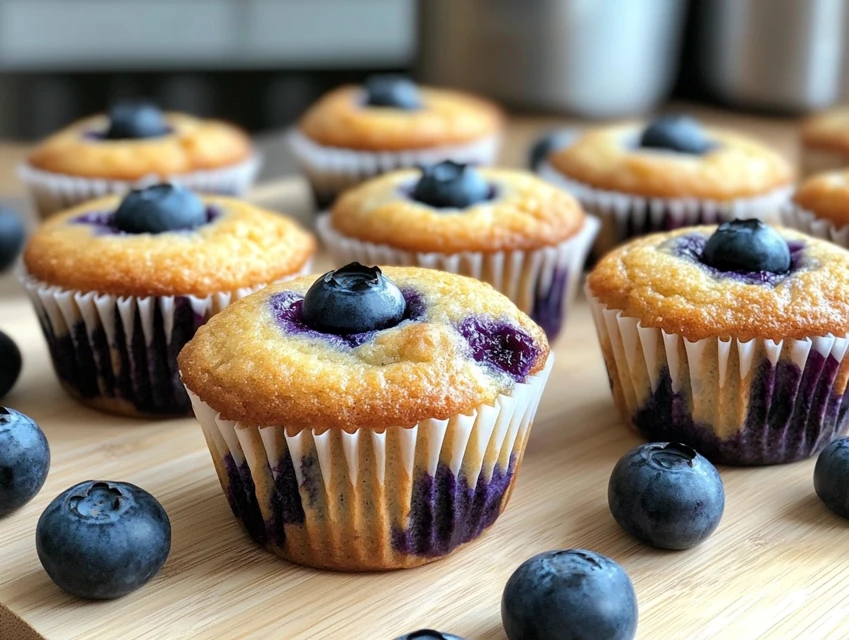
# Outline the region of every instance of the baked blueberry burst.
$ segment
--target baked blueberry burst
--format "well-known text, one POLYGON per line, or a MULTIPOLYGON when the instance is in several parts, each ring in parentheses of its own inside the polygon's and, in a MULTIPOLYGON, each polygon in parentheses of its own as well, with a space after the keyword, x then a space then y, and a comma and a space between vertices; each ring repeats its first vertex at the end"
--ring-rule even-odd
POLYGON ((424 204, 437 208, 447 208, 462 209, 492 199, 494 190, 477 170, 468 165, 447 160, 434 165, 422 168, 422 176, 414 186, 412 193, 413 199, 424 204))

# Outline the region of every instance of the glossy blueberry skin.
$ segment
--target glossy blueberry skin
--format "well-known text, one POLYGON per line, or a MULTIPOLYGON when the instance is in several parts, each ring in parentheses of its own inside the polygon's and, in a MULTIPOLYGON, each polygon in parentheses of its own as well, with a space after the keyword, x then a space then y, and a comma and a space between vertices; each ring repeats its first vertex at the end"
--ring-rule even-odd
POLYGON ((115 104, 109 111, 109 127, 103 137, 110 140, 139 139, 158 137, 168 134, 171 130, 166 123, 162 111, 156 106, 150 103, 142 101, 122 101, 115 104))
POLYGON ((134 189, 125 196, 115 213, 113 224, 122 232, 136 234, 150 233, 155 234, 171 231, 192 229, 207 223, 206 207, 199 197, 187 189, 178 185, 167 183, 162 183, 139 189, 134 189))
POLYGON ((814 476, 814 485, 816 493, 823 503, 833 512, 839 516, 849 519, 849 438, 841 438, 830 443, 820 454, 815 465, 814 476))
POLYGON ((717 470, 708 460, 686 445, 675 443, 649 443, 637 447, 626 454, 618 461, 610 477, 608 489, 608 503, 613 517, 625 531, 647 544, 663 549, 689 549, 707 539, 716 529, 723 514, 725 502, 724 486, 717 470))
POLYGON ((548 132, 535 141, 530 150, 528 160, 528 165, 531 170, 536 171, 544 160, 552 153, 567 146, 575 137, 575 131, 570 129, 556 130, 548 132))
POLYGON ((631 580, 622 567, 606 556, 582 549, 570 549, 544 553, 530 558, 513 573, 504 590, 501 609, 502 622, 509 640, 629 640, 635 637, 638 620, 638 604, 631 580))
POLYGON ((480 173, 472 167, 464 164, 454 162, 449 160, 423 168, 423 173, 413 190, 412 196, 414 200, 436 208, 449 208, 462 209, 492 198, 492 189, 480 173))
POLYGON ((334 271, 328 272, 315 281, 304 297, 302 311, 304 322, 310 327, 320 332, 341 335, 360 333, 385 329, 397 325, 403 319, 406 309, 406 302, 399 288, 376 267, 367 267, 355 262, 334 271))
POLYGON ((705 131, 696 119, 683 115, 662 115, 651 122, 642 133, 638 145, 643 148, 651 148, 697 155, 704 154, 718 146, 709 139, 705 131))
POLYGON ((13 266, 23 246, 25 238, 25 229, 21 219, 15 212, 7 209, 0 209, 0 273, 13 266))
POLYGON ((779 274, 789 271, 791 264, 791 254, 788 244, 775 229, 756 219, 740 219, 722 223, 708 240, 703 251, 702 262, 720 271, 749 273, 756 272, 769 272, 779 274))
POLYGON ((40 427, 29 417, 14 410, 0 407, 0 519, 23 506, 38 494, 47 477, 51 460, 48 442, 40 427))
POLYGON ((19 349, 11 337, 0 331, 0 399, 2 399, 14 386, 20 374, 22 366, 22 357, 19 349))
POLYGON ((407 110, 419 110, 422 106, 421 97, 417 85, 405 76, 393 74, 379 74, 370 76, 365 82, 366 100, 366 105, 372 107, 386 107, 407 110))
POLYGON ((39 558, 46 572, 57 585, 75 596, 86 599, 112 599, 121 597, 141 587, 156 575, 167 559, 171 544, 171 525, 166 512, 157 500, 143 489, 128 483, 88 481, 71 487, 52 501, 38 521, 36 532, 36 545, 39 558))
POLYGON ((399 637, 395 640, 462 640, 464 639, 455 635, 437 631, 430 629, 422 629, 399 637))

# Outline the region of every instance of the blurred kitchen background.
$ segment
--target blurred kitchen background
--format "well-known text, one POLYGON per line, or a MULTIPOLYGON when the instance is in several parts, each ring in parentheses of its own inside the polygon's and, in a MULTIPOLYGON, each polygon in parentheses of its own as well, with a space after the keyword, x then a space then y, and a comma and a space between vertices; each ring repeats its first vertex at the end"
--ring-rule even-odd
POLYGON ((292 168, 283 149, 268 132, 281 131, 324 91, 342 82, 356 81, 375 70, 408 71, 421 81, 467 88, 496 98, 516 112, 570 115, 598 119, 634 116, 649 112, 671 98, 792 115, 828 106, 849 96, 849 0, 367 0, 0 0, 0 138, 21 141, 32 141, 123 96, 149 96, 168 108, 234 120, 269 142, 267 171, 278 175, 292 168))

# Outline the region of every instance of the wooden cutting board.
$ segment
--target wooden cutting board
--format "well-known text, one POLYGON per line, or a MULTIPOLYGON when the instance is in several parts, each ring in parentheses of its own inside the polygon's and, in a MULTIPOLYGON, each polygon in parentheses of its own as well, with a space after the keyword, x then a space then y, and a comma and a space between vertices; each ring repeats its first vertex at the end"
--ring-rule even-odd
MULTIPOLYGON (((23 348, 25 364, 21 379, 4 403, 33 416, 42 426, 51 444, 53 463, 45 488, 30 504, 0 522, 0 640, 269 638, 292 640, 390 640, 403 633, 429 625, 474 640, 505 640, 500 621, 500 594, 511 572, 530 555, 554 548, 585 547, 609 555, 622 564, 635 582, 640 608, 639 638, 646 640, 680 639, 849 638, 849 526, 818 502, 812 487, 813 461, 772 468, 721 468, 727 494, 726 513, 716 534, 702 546, 686 552, 663 552, 646 547, 622 533, 609 514, 606 498, 607 481, 616 459, 641 440, 622 426, 613 407, 588 308, 579 301, 556 348, 557 361, 532 432, 520 479, 507 512, 483 538, 441 562, 410 571, 357 575, 326 573, 294 566, 255 547, 237 525, 222 494, 199 427, 193 420, 150 422, 111 417, 84 408, 66 396, 57 384, 34 313, 9 277, 0 278, 0 325, 23 348), (41 568, 33 540, 37 518, 51 499, 70 485, 86 479, 124 480, 143 486, 162 502, 173 524, 173 550, 163 570, 149 585, 118 601, 92 603, 75 600, 55 586, 41 568)), ((291 209, 304 192, 300 182, 287 182, 258 191, 257 199, 291 209)))

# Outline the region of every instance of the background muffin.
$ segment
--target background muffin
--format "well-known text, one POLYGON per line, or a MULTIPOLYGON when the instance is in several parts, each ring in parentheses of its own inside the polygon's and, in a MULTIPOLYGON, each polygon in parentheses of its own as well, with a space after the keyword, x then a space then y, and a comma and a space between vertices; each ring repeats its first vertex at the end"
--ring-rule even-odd
POLYGON ((275 553, 301 564, 340 570, 372 570, 411 567, 435 560, 479 536, 505 508, 522 459, 529 430, 552 362, 544 333, 501 294, 473 279, 431 270, 386 267, 385 271, 353 264, 320 277, 303 277, 265 289, 240 301, 211 320, 181 352, 178 363, 231 507, 253 539, 275 553))
POLYGON ((846 429, 849 361, 844 357, 849 341, 849 251, 791 230, 770 227, 754 219, 700 227, 639 238, 608 254, 589 275, 587 288, 616 403, 627 422, 652 441, 679 441, 690 445, 715 461, 736 464, 765 464, 789 462, 813 455, 846 429))
POLYGON ((268 283, 287 278, 307 269, 315 247, 312 237, 286 218, 225 197, 199 196, 173 185, 158 185, 128 194, 123 201, 113 196, 81 205, 46 222, 31 238, 24 255, 21 279, 37 311, 58 377, 68 392, 91 407, 132 416, 163 417, 190 413, 190 404, 176 372, 176 355, 200 325, 231 302, 268 283))
POLYGON ((803 121, 800 131, 800 144, 801 164, 803 176, 810 176, 817 173, 849 167, 849 107, 840 107, 810 117, 803 121))
POLYGON ((492 102, 461 92, 417 86, 404 77, 380 75, 371 77, 364 86, 345 86, 328 93, 307 111, 291 134, 291 146, 304 172, 312 185, 319 209, 327 207, 340 192, 371 177, 397 169, 435 163, 446 159, 475 164, 491 164, 496 159, 503 127, 503 114, 492 102))
POLYGON ((754 217, 777 220, 779 206, 790 196, 793 170, 782 157, 754 140, 730 131, 703 128, 692 117, 664 116, 646 126, 626 125, 603 127, 588 131, 572 143, 548 155, 540 170, 542 176, 574 193, 587 211, 600 217, 602 226, 594 251, 599 256, 630 237, 652 232, 743 217, 754 217))
POLYGON ((575 198, 526 172, 491 168, 474 168, 448 161, 421 170, 404 170, 376 178, 346 192, 335 202, 331 213, 319 218, 318 231, 338 264, 350 261, 435 268, 484 280, 513 301, 524 312, 543 327, 551 341, 558 335, 566 309, 577 287, 588 252, 598 228, 597 219, 585 215, 575 198))
POLYGON ((73 124, 48 138, 36 147, 20 170, 20 175, 29 188, 37 210, 44 216, 111 193, 122 193, 139 184, 170 180, 197 191, 229 195, 240 195, 252 184, 259 167, 259 161, 245 132, 233 125, 219 121, 199 119, 185 114, 163 113, 154 105, 137 102, 124 102, 114 106, 108 115, 98 115, 73 124))
POLYGON ((790 202, 783 207, 782 218, 784 224, 819 238, 828 240, 849 249, 849 170, 839 170, 816 175, 807 179, 799 186, 790 202))

